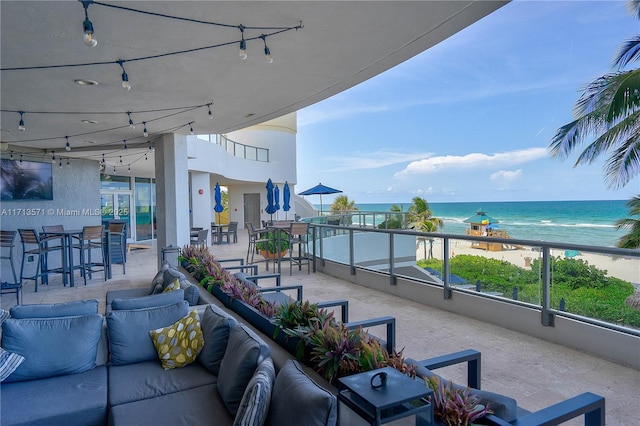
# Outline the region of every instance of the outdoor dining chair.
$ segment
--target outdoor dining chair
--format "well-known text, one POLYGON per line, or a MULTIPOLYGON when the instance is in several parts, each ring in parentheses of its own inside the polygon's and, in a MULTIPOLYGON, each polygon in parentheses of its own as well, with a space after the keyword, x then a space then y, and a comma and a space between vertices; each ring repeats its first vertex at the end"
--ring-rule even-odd
POLYGON ((122 221, 110 221, 108 225, 109 231, 109 250, 111 258, 111 264, 122 264, 123 274, 126 273, 125 267, 127 251, 126 248, 126 222, 122 221))
POLYGON ((59 236, 48 237, 45 235, 39 235, 35 229, 18 229, 21 241, 23 251, 20 274, 20 281, 27 280, 33 280, 35 283, 35 290, 37 293, 38 283, 38 278, 40 278, 42 284, 48 284, 48 276, 52 273, 59 273, 63 275, 64 271, 62 267, 59 268, 49 269, 48 264, 48 257, 50 253, 56 252, 60 252, 60 257, 62 258, 63 245, 54 243, 61 241, 59 236), (25 265, 32 257, 36 262, 36 269, 34 275, 30 276, 25 276, 25 265), (35 255, 37 259, 33 258, 35 255))
MULTIPOLYGON (((238 228, 238 222, 229 222, 229 224, 226 229, 226 230, 221 231, 221 238, 226 236, 227 243, 231 243, 231 237, 233 237, 233 242, 236 243, 238 242, 237 234, 238 228)), ((221 240, 217 242, 221 243, 221 240)))
POLYGON ((97 225, 95 226, 84 226, 82 234, 80 236, 80 244, 74 247, 80 249, 80 262, 85 286, 87 283, 87 276, 91 279, 93 273, 102 271, 105 282, 107 279, 107 263, 104 237, 104 225, 97 225), (100 256, 98 261, 95 256, 96 250, 100 256))
POLYGON ((309 222, 292 222, 288 231, 289 245, 290 276, 292 273, 292 268, 294 264, 298 266, 298 270, 301 270, 303 264, 307 264, 308 273, 310 273, 310 256, 308 242, 309 222), (295 245, 299 246, 297 256, 294 256, 295 245))
POLYGON ((17 299, 17 304, 20 304, 20 295, 22 288, 22 282, 18 280, 13 261, 13 250, 16 231, 0 231, 0 247, 4 252, 0 255, 0 259, 4 260, 8 260, 12 274, 13 281, 4 281, 0 283, 1 290, 0 294, 10 294, 15 292, 17 299), (8 253, 4 251, 8 249, 8 253))
POLYGON ((270 240, 266 237, 267 229, 256 229, 252 222, 246 222, 245 226, 248 232, 249 241, 248 246, 246 261, 247 263, 252 264, 254 263, 254 256, 257 251, 256 244, 262 242, 267 242, 270 240), (249 254, 251 254, 251 261, 249 261, 249 254))

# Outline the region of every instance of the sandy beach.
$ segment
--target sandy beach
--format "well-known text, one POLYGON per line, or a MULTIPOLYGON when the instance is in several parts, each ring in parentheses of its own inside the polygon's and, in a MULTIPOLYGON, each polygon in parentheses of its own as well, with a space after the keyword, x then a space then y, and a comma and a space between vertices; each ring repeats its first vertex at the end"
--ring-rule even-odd
MULTIPOLYGON (((640 259, 636 258, 617 258, 615 259, 610 256, 591 253, 580 253, 574 258, 584 260, 600 269, 607 271, 608 275, 619 278, 632 283, 640 290, 640 259)), ((472 242, 466 241, 458 240, 451 242, 452 255, 459 255, 464 254, 487 257, 507 261, 521 267, 525 267, 526 263, 526 258, 533 260, 541 256, 540 252, 522 249, 495 251, 489 251, 470 247, 472 242)), ((441 258, 442 249, 441 245, 438 241, 434 241, 433 254, 435 258, 441 258)), ((417 260, 425 259, 425 252, 424 247, 421 242, 417 248, 416 252, 417 260)), ((565 257, 564 250, 552 250, 552 256, 558 256, 565 257)))

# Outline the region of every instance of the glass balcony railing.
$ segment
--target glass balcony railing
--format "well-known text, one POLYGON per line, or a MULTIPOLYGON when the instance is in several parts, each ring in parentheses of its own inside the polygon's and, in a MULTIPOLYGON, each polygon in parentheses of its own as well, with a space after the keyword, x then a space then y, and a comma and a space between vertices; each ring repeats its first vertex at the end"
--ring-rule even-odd
POLYGON ((472 292, 477 296, 490 298, 540 311, 542 325, 552 326, 556 315, 563 316, 638 336, 640 336, 640 311, 626 304, 625 299, 636 291, 640 275, 640 250, 635 250, 561 243, 468 235, 417 232, 403 229, 386 229, 372 218, 379 215, 382 221, 391 219, 380 213, 376 215, 361 212, 350 215, 331 216, 307 219, 311 224, 310 230, 314 243, 310 247, 316 259, 346 265, 354 275, 359 268, 388 276, 390 285, 396 284, 398 278, 416 281, 427 285, 441 287, 445 299, 451 298, 453 292, 472 292))
POLYGON ((225 135, 215 134, 210 135, 207 134, 203 135, 197 135, 197 138, 216 143, 222 147, 225 151, 234 156, 248 160, 264 162, 269 162, 269 149, 257 147, 240 143, 227 138, 225 135))

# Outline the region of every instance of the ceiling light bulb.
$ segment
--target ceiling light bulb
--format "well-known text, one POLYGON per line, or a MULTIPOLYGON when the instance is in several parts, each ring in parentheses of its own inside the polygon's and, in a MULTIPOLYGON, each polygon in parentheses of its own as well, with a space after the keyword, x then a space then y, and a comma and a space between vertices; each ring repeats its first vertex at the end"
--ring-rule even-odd
POLYGON ((127 140, 123 140, 124 144, 124 149, 126 150, 128 149, 127 144, 127 140))
POLYGON ((240 43, 240 45, 239 56, 241 60, 245 60, 247 59, 246 48, 246 42, 243 38, 240 43))
POLYGON ((131 129, 135 129, 135 126, 133 121, 131 117, 131 112, 127 112, 127 113, 129 120, 129 126, 131 129))
POLYGON ((52 153, 52 157, 51 162, 55 164, 56 162, 55 152, 53 150, 52 153))
POLYGON ((23 119, 24 111, 18 111, 18 112, 20 115, 19 125, 18 127, 19 131, 24 131, 26 130, 24 121, 23 119))
POLYGON ((194 134, 194 130, 192 126, 190 124, 190 134, 192 135, 194 134))
POLYGON ((208 117, 211 121, 213 118, 213 116, 210 106, 207 108, 209 108, 208 113, 208 117))
POLYGON ((265 46, 264 50, 267 63, 271 64, 272 62, 273 64, 273 59, 270 53, 270 49, 266 46, 265 46))
POLYGON ((102 157, 101 164, 105 164, 105 157, 104 159, 105 154, 103 152, 102 157))
POLYGON ((62 165, 62 161, 60 158, 59 164, 59 168, 60 168, 64 167, 62 165))
POLYGON ((66 137, 66 143, 65 150, 67 151, 71 151, 71 149, 68 137, 66 137))
POLYGON ((122 88, 126 89, 127 90, 131 90, 131 86, 130 86, 128 77, 127 73, 123 71, 122 76, 122 88))
POLYGON ((131 172, 130 163, 128 166, 128 170, 127 170, 129 174, 131 172))
POLYGON ((143 122, 144 127, 143 131, 143 135, 144 137, 148 137, 148 133, 146 125, 146 122, 143 122))
MULTIPOLYGON (((93 37, 93 33, 91 32, 85 32, 83 39, 86 44, 91 47, 95 47, 97 44, 97 40, 93 37)), ((89 21, 85 21, 86 22, 84 23, 89 22, 90 25, 92 23, 89 21)))
POLYGON ((67 160, 66 164, 68 168, 71 168, 71 164, 69 160, 69 158, 67 158, 67 160))
POLYGON ((97 41, 93 36, 94 30, 93 25, 88 16, 88 8, 92 1, 82 1, 83 7, 84 7, 85 19, 83 22, 83 32, 84 34, 83 39, 86 44, 91 47, 95 47, 97 45, 97 41))

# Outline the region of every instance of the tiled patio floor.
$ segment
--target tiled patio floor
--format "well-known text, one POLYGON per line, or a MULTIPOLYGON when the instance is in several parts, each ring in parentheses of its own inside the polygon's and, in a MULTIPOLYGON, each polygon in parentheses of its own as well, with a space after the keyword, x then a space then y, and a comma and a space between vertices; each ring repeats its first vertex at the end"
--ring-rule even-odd
MULTIPOLYGON (((313 302, 338 299, 349 299, 350 321, 390 315, 397 319, 397 346, 404 349, 404 356, 421 359, 470 348, 482 351, 482 388, 515 397, 520 405, 529 410, 536 410, 580 393, 588 391, 604 396, 606 400, 607 425, 639 425, 640 401, 640 371, 519 333, 365 288, 322 274, 307 274, 305 269, 293 272, 293 276, 289 276, 289 264, 283 264, 283 285, 300 284, 304 285, 304 298, 313 302)), ((36 294, 32 281, 26 284, 23 293, 23 303, 50 303, 91 298, 99 299, 103 313, 106 290, 148 286, 157 269, 156 249, 133 249, 129 254, 125 276, 120 265, 114 266, 112 279, 104 283, 98 273, 85 287, 79 279, 80 284, 73 288, 63 287, 60 278, 53 278, 48 286, 40 286, 36 294)), ((211 246, 211 251, 220 258, 245 257, 247 245, 247 234, 240 229, 238 244, 211 246)), ((439 372, 461 383, 465 381, 465 372, 458 368, 450 368, 439 372)), ((15 303, 15 295, 4 295, 1 302, 3 309, 15 303)), ((633 348, 618 348, 635 351, 640 356, 640 344, 633 348)), ((260 272, 265 271, 265 263, 260 263, 260 272)), ((577 420, 570 424, 583 424, 577 420)))

